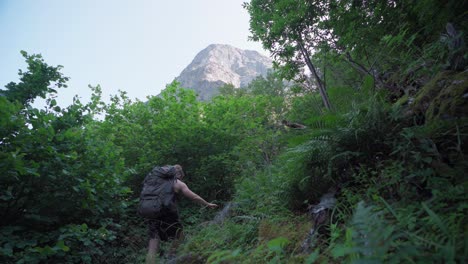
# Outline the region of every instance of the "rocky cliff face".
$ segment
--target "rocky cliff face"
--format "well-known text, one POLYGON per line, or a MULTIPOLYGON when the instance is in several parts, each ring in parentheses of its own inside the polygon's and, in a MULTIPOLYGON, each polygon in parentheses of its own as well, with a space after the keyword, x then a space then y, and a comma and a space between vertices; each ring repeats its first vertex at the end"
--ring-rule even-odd
POLYGON ((268 58, 255 51, 249 50, 242 50, 228 45, 216 44, 212 44, 197 54, 193 61, 186 67, 176 79, 180 82, 182 87, 195 90, 199 100, 206 101, 210 99, 219 93, 218 88, 226 84, 232 84, 237 88, 246 86, 259 75, 265 76, 267 72, 272 66, 272 61, 268 58))

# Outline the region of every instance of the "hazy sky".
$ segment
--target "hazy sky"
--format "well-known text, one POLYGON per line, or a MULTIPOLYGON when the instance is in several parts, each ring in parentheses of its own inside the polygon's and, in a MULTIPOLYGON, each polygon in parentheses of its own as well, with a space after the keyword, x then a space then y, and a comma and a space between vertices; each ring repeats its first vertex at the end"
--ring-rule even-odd
POLYGON ((249 16, 241 4, 249 0, 83 0, 0 0, 0 84, 2 88, 9 82, 18 80, 17 69, 25 69, 26 65, 19 51, 24 50, 31 54, 41 54, 49 65, 62 65, 65 76, 71 77, 68 88, 60 89, 58 100, 60 105, 65 106, 71 104, 74 95, 78 94, 84 102, 88 101, 91 92, 87 84, 95 85, 100 84, 103 90, 103 97, 107 102, 110 94, 116 95, 119 90, 127 91, 130 98, 144 100, 149 95, 156 95, 169 83, 190 63, 197 53, 211 44, 229 44, 242 49, 256 50, 266 55, 259 42, 248 41, 249 31, 249 16))

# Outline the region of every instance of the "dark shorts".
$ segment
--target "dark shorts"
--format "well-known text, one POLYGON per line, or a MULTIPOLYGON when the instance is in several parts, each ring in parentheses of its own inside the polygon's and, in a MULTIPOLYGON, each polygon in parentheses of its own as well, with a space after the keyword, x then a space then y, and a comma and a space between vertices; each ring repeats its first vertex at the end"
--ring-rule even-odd
POLYGON ((177 212, 167 212, 160 217, 156 219, 147 219, 148 227, 148 234, 151 239, 155 239, 158 235, 161 241, 167 241, 170 239, 176 238, 179 233, 182 232, 182 224, 180 223, 179 216, 177 212))

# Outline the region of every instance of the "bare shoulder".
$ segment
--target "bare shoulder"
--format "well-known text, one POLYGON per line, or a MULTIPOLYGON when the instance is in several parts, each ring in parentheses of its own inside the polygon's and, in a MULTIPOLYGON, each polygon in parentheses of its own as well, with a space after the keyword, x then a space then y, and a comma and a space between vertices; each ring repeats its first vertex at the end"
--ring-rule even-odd
POLYGON ((180 180, 176 180, 173 186, 175 192, 178 193, 188 187, 187 186, 184 182, 183 182, 180 180))

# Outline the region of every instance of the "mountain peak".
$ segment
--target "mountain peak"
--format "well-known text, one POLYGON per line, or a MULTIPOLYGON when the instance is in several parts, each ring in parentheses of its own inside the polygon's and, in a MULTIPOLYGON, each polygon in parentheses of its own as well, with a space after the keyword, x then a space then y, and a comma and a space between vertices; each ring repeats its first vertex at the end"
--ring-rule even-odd
POLYGON ((267 57, 260 54, 259 52, 251 50, 244 50, 225 44, 211 44, 197 54, 193 60, 181 73, 176 79, 180 82, 182 87, 195 90, 198 95, 198 99, 204 101, 209 100, 219 93, 219 87, 228 84, 232 84, 237 88, 246 86, 259 75, 266 76, 267 72, 272 66, 272 61, 267 57))

